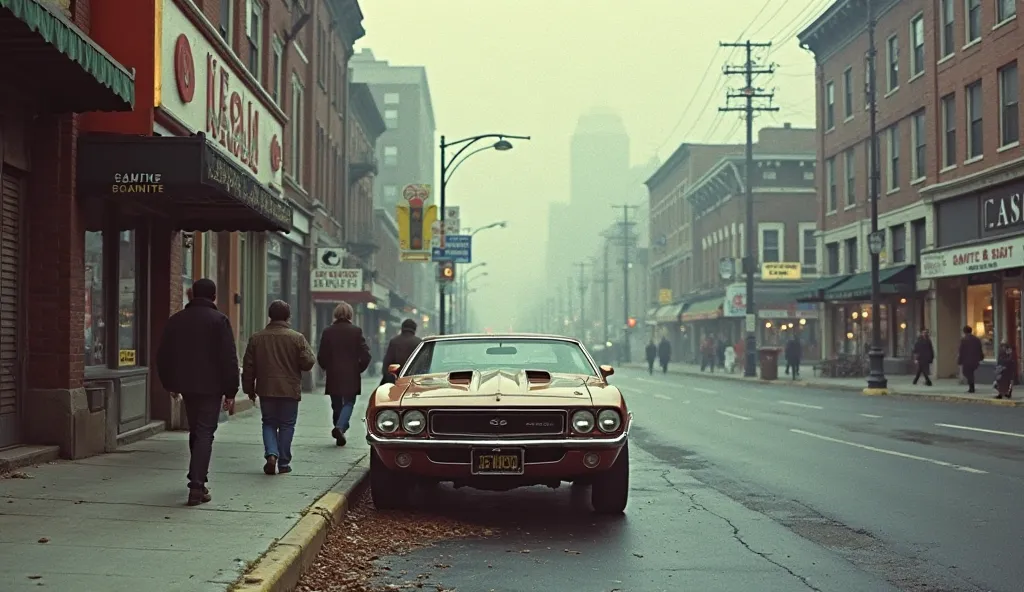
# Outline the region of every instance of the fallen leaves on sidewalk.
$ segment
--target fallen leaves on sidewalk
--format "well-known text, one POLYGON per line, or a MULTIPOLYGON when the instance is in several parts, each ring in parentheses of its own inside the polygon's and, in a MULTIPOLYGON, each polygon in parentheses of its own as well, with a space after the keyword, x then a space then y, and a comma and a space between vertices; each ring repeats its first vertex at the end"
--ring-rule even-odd
MULTIPOLYGON (((368 488, 349 510, 341 524, 331 530, 325 543, 313 564, 299 582, 295 592, 383 592, 413 590, 428 590, 432 592, 450 592, 443 585, 426 583, 431 573, 414 575, 401 572, 390 575, 401 582, 379 585, 372 582, 376 577, 389 572, 390 568, 373 564, 379 558, 398 555, 445 540, 486 537, 495 534, 493 529, 459 522, 448 518, 413 512, 378 512, 372 505, 368 488)), ((447 564, 437 563, 438 570, 449 568, 447 564)))

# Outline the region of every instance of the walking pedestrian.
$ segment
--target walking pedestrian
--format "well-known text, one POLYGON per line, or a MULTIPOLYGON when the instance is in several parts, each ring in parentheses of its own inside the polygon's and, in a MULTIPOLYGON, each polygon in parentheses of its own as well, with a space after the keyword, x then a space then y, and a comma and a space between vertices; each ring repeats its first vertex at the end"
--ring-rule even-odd
POLYGON ((382 363, 382 379, 381 384, 394 383, 396 376, 388 371, 389 366, 393 364, 404 365, 422 340, 416 335, 417 325, 413 319, 407 319, 402 322, 400 334, 392 338, 389 342, 382 363))
POLYGON ((802 356, 802 345, 798 336, 794 333, 790 338, 786 345, 785 354, 787 365, 787 370, 790 374, 792 380, 796 380, 799 375, 802 356))
POLYGON ((165 325, 156 359, 157 373, 162 385, 168 392, 180 394, 184 403, 189 431, 190 464, 187 476, 189 493, 187 504, 193 506, 211 501, 210 490, 206 487, 214 437, 221 409, 233 415, 235 399, 239 385, 239 368, 234 333, 228 317, 219 311, 216 305, 216 285, 212 280, 204 278, 193 283, 191 300, 184 309, 171 316, 165 325))
POLYGON ((997 392, 996 399, 1012 399, 1012 390, 1018 379, 1018 369, 1017 358, 1013 347, 1009 342, 1005 342, 1000 346, 1000 350, 998 355, 994 386, 997 392))
POLYGON ((326 374, 325 392, 331 399, 333 423, 332 436, 335 440, 337 446, 344 446, 346 442, 345 434, 350 426, 350 421, 357 396, 361 394, 361 375, 369 366, 371 359, 369 349, 361 328, 351 322, 355 313, 349 303, 341 302, 333 312, 334 323, 322 333, 317 355, 317 362, 326 374))
POLYGON ((736 354, 734 346, 730 344, 727 344, 725 350, 724 356, 725 360, 725 367, 731 375, 735 370, 736 360, 736 354))
POLYGON ((958 365, 961 366, 963 375, 968 384, 968 393, 975 393, 975 373, 981 362, 984 358, 983 346, 979 338, 973 334, 972 328, 968 325, 963 327, 963 336, 959 345, 958 358, 958 365))
POLYGON ((259 397, 262 419, 262 435, 265 452, 264 472, 268 475, 291 472, 292 453, 291 449, 301 396, 302 372, 310 371, 317 361, 311 347, 303 334, 290 328, 290 304, 276 299, 268 308, 269 324, 262 330, 250 336, 243 359, 242 390, 255 402, 259 397))
POLYGON ((923 377, 927 386, 932 386, 932 382, 930 378, 930 365, 934 360, 934 348, 927 329, 922 329, 913 349, 913 355, 917 366, 917 370, 912 384, 917 384, 920 378, 923 377))
POLYGON ((725 358, 726 340, 722 337, 716 337, 715 345, 716 353, 716 360, 719 368, 721 368, 724 372, 725 368, 725 358))
POLYGON ((701 371, 703 372, 705 368, 709 368, 711 373, 714 373, 715 344, 713 338, 709 335, 704 337, 704 339, 700 348, 701 354, 701 371))
POLYGON ((652 336, 649 343, 647 344, 645 352, 649 370, 649 374, 653 374, 654 364, 657 358, 658 348, 654 341, 654 337, 652 336))
POLYGON ((663 373, 667 373, 668 365, 671 359, 671 344, 667 337, 663 335, 658 348, 658 354, 663 373))

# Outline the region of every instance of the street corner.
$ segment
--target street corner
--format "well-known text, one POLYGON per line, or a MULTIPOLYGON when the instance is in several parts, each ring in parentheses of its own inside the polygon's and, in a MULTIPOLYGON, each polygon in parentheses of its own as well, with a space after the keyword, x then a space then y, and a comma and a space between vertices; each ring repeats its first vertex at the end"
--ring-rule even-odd
POLYGON ((277 541, 229 588, 231 592, 290 592, 295 589, 304 573, 312 564, 326 541, 331 528, 341 523, 354 500, 358 499, 366 484, 369 473, 368 455, 363 455, 340 479, 338 483, 303 511, 301 517, 283 537, 277 541))

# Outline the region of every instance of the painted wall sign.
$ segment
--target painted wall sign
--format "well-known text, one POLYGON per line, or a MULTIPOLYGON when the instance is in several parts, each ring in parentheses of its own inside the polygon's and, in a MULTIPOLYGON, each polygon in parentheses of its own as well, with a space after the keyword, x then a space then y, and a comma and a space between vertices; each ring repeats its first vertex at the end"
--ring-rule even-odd
POLYGON ((1024 265, 1024 237, 1016 237, 1011 239, 994 242, 984 245, 948 249, 936 252, 922 254, 919 275, 920 279, 928 279, 966 275, 1019 267, 1024 265))
POLYGON ((281 185, 281 165, 274 166, 272 148, 275 138, 283 138, 284 116, 266 93, 255 90, 259 86, 249 73, 236 64, 236 60, 225 56, 219 44, 212 43, 192 22, 175 2, 163 2, 162 19, 161 62, 168 65, 160 73, 161 87, 167 89, 176 88, 178 92, 160 92, 161 107, 194 132, 202 132, 237 164, 243 166, 263 184, 281 185), (195 100, 196 96, 206 100, 195 100))
POLYGON ((997 196, 984 199, 981 204, 982 210, 983 230, 988 231, 1016 226, 1024 223, 1024 198, 1019 191, 1008 190, 1008 192, 997 196))

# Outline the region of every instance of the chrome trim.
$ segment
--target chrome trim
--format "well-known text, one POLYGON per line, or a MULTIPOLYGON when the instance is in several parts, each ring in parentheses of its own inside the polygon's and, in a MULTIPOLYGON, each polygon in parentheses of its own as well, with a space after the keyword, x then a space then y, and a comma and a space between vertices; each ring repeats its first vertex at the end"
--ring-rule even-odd
MULTIPOLYGON (((462 413, 497 414, 536 413, 547 413, 558 414, 562 420, 562 429, 558 431, 534 432, 515 434, 500 434, 503 437, 555 436, 565 434, 569 423, 568 410, 561 408, 490 408, 484 408, 475 407, 471 408, 434 408, 429 410, 427 414, 427 431, 432 435, 437 433, 433 426, 434 414, 451 412, 462 413)), ((476 437, 487 436, 488 434, 441 433, 440 435, 447 437, 476 437)))
MULTIPOLYGON (((525 333, 527 334, 464 334, 428 336, 422 339, 396 374, 396 379, 406 377, 406 371, 408 367, 427 343, 443 341, 464 341, 497 340, 554 341, 568 342, 577 345, 581 350, 589 362, 595 374, 589 375, 578 375, 607 381, 602 375, 599 365, 582 342, 574 338, 563 336, 525 333)), ((421 377, 430 375, 417 375, 421 377)))
POLYGON ((380 436, 372 432, 368 432, 366 439, 370 445, 379 445, 386 448, 464 447, 559 447, 571 449, 576 448, 592 449, 597 448, 613 448, 621 446, 627 441, 633 418, 632 412, 630 412, 624 430, 617 436, 606 438, 575 438, 567 437, 555 439, 530 439, 526 440, 504 439, 442 439, 415 437, 400 437, 390 438, 380 436))

